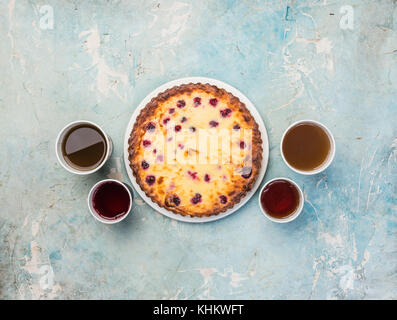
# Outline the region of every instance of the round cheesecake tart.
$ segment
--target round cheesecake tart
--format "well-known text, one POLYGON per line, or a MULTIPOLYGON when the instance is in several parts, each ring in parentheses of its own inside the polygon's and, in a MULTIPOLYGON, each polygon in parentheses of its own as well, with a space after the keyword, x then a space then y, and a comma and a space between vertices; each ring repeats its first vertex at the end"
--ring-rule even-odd
POLYGON ((229 209, 241 201, 254 185, 261 168, 262 156, 262 140, 258 125, 244 104, 236 97, 225 90, 209 84, 190 83, 173 87, 157 95, 141 111, 135 122, 128 141, 128 154, 129 164, 137 183, 147 196, 161 207, 178 214, 194 217, 202 217, 216 215, 229 209))

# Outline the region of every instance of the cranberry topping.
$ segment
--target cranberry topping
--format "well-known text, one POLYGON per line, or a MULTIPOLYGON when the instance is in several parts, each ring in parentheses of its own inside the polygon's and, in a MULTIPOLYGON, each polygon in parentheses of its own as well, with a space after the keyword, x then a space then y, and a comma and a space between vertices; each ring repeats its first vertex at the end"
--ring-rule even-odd
POLYGON ((147 161, 143 160, 141 163, 142 168, 145 170, 149 168, 149 163, 147 161))
POLYGON ((176 132, 179 132, 180 131, 182 127, 180 125, 176 125, 174 128, 176 132))
POLYGON ((247 146, 246 145, 244 141, 240 141, 240 143, 239 144, 241 149, 243 149, 247 146))
POLYGON ((155 176, 151 175, 148 175, 145 180, 148 185, 152 185, 154 184, 156 180, 155 176))
POLYGON ((175 112, 175 108, 170 108, 169 111, 170 114, 173 114, 175 112))
POLYGON ((195 127, 191 127, 189 128, 191 132, 195 132, 196 130, 196 128, 195 127))
POLYGON ((184 147, 184 145, 180 143, 179 142, 178 147, 181 149, 185 148, 184 147))
POLYGON ((184 115, 181 119, 181 123, 183 123, 187 121, 187 119, 184 115))
POLYGON ((227 202, 227 197, 224 195, 220 195, 219 197, 221 204, 226 204, 227 202))
POLYGON ((177 206, 179 206, 181 202, 180 198, 176 195, 173 195, 171 199, 172 202, 177 206))
POLYGON ((237 131, 237 130, 241 130, 239 129, 241 128, 239 124, 235 124, 233 127, 233 129, 237 131))
POLYGON ((169 122, 167 121, 170 121, 170 118, 168 117, 164 119, 163 118, 163 122, 165 125, 169 122))
POLYGON ((210 127, 214 127, 213 128, 218 126, 220 124, 216 121, 213 120, 209 122, 210 127))
POLYGON ((221 116, 225 118, 225 117, 229 117, 232 112, 233 111, 229 108, 225 108, 227 109, 220 110, 220 112, 221 116))
POLYGON ((181 108, 185 107, 186 103, 184 100, 179 100, 177 103, 177 107, 180 108, 181 108))
POLYGON ((147 147, 151 145, 151 141, 149 140, 143 140, 143 142, 142 142, 144 147, 147 147))
POLYGON ((196 193, 192 199, 191 197, 191 202, 194 204, 196 204, 202 201, 202 197, 201 194, 197 193, 196 193))
POLYGON ((198 179, 197 176, 197 172, 193 172, 189 170, 187 172, 193 180, 198 179))
POLYGON ((252 173, 252 168, 250 167, 244 167, 242 171, 242 175, 241 176, 246 179, 250 178, 252 173))
POLYGON ((199 107, 197 106, 201 105, 201 98, 199 97, 195 97, 193 101, 194 101, 194 107, 199 107))
POLYGON ((217 105, 218 101, 216 98, 213 98, 209 100, 210 105, 212 105, 214 107, 217 105))
POLYGON ((205 174, 204 178, 205 182, 209 182, 210 180, 210 176, 207 174, 205 174))
POLYGON ((146 126, 146 130, 149 131, 154 131, 155 129, 155 124, 153 122, 149 122, 146 126))

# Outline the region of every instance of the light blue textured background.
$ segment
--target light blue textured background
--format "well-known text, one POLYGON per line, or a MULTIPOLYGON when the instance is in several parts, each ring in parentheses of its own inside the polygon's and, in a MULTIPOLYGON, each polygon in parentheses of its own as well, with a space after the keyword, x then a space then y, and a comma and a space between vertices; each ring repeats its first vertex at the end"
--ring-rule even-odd
POLYGON ((44 1, 0 0, 0 299, 98 298, 102 299, 127 298, 186 299, 210 298, 279 299, 352 299, 397 299, 397 124, 397 2, 392 0, 214 1, 44 1), (155 212, 136 196, 133 212, 125 222, 112 226, 101 225, 91 217, 86 206, 86 196, 91 186, 100 179, 114 177, 128 181, 122 161, 124 130, 135 107, 150 91, 167 81, 186 76, 207 76, 227 82, 239 89, 256 105, 268 129, 270 144, 270 161, 265 181, 277 176, 291 177, 303 187, 306 201, 303 213, 296 221, 285 225, 274 224, 264 218, 259 211, 256 194, 244 208, 227 218, 210 224, 194 225, 176 222, 155 212), (77 119, 87 119, 100 124, 114 140, 114 152, 105 169, 89 177, 74 176, 59 167, 54 152, 54 139, 64 124, 77 119), (282 133, 289 124, 304 117, 319 120, 333 131, 337 146, 335 161, 324 173, 309 177, 297 175, 287 168, 280 157, 279 144, 282 133), (340 28, 340 7, 351 4, 354 11, 354 30, 340 28), (54 11, 54 29, 40 29, 40 7, 50 4, 54 11))

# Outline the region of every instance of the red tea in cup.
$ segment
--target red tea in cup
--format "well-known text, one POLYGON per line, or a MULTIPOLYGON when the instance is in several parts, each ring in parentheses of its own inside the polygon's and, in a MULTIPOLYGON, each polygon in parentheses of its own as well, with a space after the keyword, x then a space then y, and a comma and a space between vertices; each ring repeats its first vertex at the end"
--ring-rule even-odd
POLYGON ((260 195, 260 199, 262 207, 268 215, 278 219, 282 219, 287 217, 295 212, 299 206, 300 202, 300 198, 298 189, 291 182, 282 179, 278 179, 270 182, 265 187, 260 195))
POLYGON ((106 180, 94 186, 91 192, 90 199, 90 208, 93 213, 97 215, 102 219, 114 221, 119 220, 125 216, 130 211, 131 205, 131 194, 125 185, 115 180, 106 180))

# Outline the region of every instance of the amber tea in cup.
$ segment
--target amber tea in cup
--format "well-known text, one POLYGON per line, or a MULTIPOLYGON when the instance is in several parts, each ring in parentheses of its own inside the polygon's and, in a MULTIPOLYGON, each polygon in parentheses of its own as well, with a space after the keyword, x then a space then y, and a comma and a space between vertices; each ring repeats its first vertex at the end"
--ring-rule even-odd
POLYGON ((282 140, 281 149, 285 161, 290 167, 301 173, 316 173, 325 169, 332 160, 334 149, 334 142, 331 134, 326 127, 314 121, 308 120, 299 122, 291 126, 285 133, 282 140))

